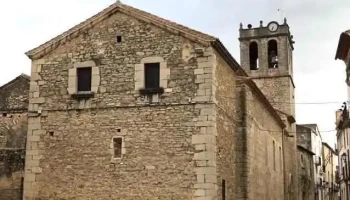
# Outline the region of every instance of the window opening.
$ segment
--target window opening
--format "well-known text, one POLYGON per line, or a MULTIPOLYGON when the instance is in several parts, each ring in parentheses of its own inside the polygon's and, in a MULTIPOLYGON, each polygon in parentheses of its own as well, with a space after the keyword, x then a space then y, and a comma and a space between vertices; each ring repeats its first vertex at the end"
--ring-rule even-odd
POLYGON ((121 158, 122 152, 122 138, 113 138, 114 155, 114 158, 121 158))
POLYGON ((148 63, 146 64, 145 65, 145 88, 159 88, 160 82, 160 64, 158 63, 148 63))
POLYGON ((250 42, 249 49, 250 66, 250 70, 257 70, 259 69, 259 65, 258 61, 259 63, 258 54, 258 44, 256 42, 252 42, 251 44, 250 42))
POLYGON ((117 36, 117 43, 121 43, 122 41, 122 36, 117 36))
POLYGON ((269 68, 278 68, 278 48, 277 41, 275 40, 270 40, 268 43, 268 60, 269 68))
POLYGON ((78 91, 91 91, 91 76, 92 68, 90 67, 86 67, 82 68, 77 68, 78 87, 78 91))

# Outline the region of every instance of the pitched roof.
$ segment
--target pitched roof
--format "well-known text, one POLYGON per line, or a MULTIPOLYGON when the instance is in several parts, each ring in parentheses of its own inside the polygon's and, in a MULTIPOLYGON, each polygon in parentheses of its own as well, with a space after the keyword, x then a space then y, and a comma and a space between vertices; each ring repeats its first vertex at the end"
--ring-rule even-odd
POLYGON ((350 48, 350 30, 348 30, 343 32, 342 32, 340 36, 336 53, 335 59, 338 59, 345 60, 348 54, 348 52, 350 48))
POLYGON ((1 86, 0 85, 0 90, 1 90, 14 83, 18 80, 23 78, 28 80, 29 82, 30 80, 30 76, 27 75, 23 73, 22 74, 18 76, 12 80, 5 84, 1 86))
POLYGON ((208 44, 213 41, 218 40, 215 37, 192 29, 168 20, 159 17, 152 14, 132 7, 121 3, 118 1, 100 12, 65 32, 59 35, 45 43, 27 52, 26 55, 30 58, 39 53, 49 51, 57 47, 60 43, 60 42, 65 40, 71 36, 77 35, 84 30, 91 28, 95 24, 105 19, 115 12, 120 12, 134 17, 142 21, 151 22, 155 25, 182 34, 186 37, 188 37, 200 42, 204 42, 208 44))

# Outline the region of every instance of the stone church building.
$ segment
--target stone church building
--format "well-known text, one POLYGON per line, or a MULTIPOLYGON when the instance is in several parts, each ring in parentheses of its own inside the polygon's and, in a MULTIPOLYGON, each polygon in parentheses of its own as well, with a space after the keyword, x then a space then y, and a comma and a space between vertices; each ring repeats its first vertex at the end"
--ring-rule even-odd
POLYGON ((170 199, 177 200, 249 200, 295 200, 297 195, 295 116, 294 104, 284 102, 294 102, 293 65, 292 61, 293 41, 286 21, 282 24, 272 22, 265 26, 240 28, 241 65, 237 63, 219 39, 118 2, 40 46, 25 54, 32 60, 28 112, 28 128, 25 163, 24 200, 70 200, 74 199, 95 200, 115 199, 132 200, 170 199))

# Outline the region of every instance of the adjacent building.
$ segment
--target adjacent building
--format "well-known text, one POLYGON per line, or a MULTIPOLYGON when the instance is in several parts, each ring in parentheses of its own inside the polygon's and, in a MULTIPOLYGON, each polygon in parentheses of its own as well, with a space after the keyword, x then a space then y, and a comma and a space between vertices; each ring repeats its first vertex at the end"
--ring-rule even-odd
POLYGON ((338 199, 339 186, 336 182, 336 166, 338 158, 338 155, 336 151, 326 143, 321 143, 323 144, 322 153, 323 161, 324 177, 322 185, 323 189, 323 199, 326 200, 331 200, 338 199))
POLYGON ((293 64, 292 60, 293 42, 287 22, 280 24, 274 22, 254 28, 250 25, 246 28, 240 27, 241 67, 217 38, 191 29, 123 4, 118 1, 98 14, 38 47, 26 53, 32 61, 28 111, 28 125, 25 167, 24 200, 45 199, 156 199, 216 199, 220 200, 259 199, 264 200, 297 199, 298 194, 297 153, 294 104, 280 104, 271 102, 294 102, 293 64))
POLYGON ((341 33, 339 40, 335 58, 341 60, 345 63, 346 68, 345 72, 345 81, 347 85, 348 91, 348 98, 347 102, 345 102, 340 110, 336 112, 336 117, 337 139, 337 144, 339 151, 339 176, 338 180, 340 184, 341 199, 350 199, 350 190, 349 186, 350 170, 349 164, 350 164, 349 131, 349 127, 350 122, 349 117, 348 104, 350 101, 350 50, 349 52, 350 46, 350 29, 341 33))
POLYGON ((315 167, 314 158, 315 154, 312 148, 313 147, 312 142, 313 131, 309 127, 298 125, 296 126, 297 132, 297 143, 298 151, 297 155, 298 173, 298 200, 313 200, 317 199, 318 191, 315 191, 316 187, 315 176, 315 167))
POLYGON ((298 125, 297 126, 297 132, 303 133, 308 132, 306 133, 310 134, 311 140, 311 147, 313 154, 314 152, 313 158, 313 162, 314 166, 313 167, 314 187, 315 199, 317 200, 321 200, 323 192, 322 185, 324 172, 323 172, 322 145, 322 137, 319 131, 317 124, 300 124, 298 125))
POLYGON ((25 149, 27 130, 27 115, 29 96, 29 87, 30 77, 26 75, 22 74, 6 84, 0 87, 0 200, 18 200, 22 199, 23 183, 24 171, 25 149))

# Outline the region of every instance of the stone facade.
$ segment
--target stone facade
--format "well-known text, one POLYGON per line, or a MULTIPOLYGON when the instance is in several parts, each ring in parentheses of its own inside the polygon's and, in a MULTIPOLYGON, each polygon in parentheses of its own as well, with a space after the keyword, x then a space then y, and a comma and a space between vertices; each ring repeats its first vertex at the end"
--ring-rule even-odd
POLYGON ((301 145, 298 145, 298 155, 297 153, 298 161, 297 159, 298 165, 298 200, 314 200, 315 198, 315 187, 313 179, 314 179, 313 174, 313 153, 301 145))
POLYGON ((252 28, 250 24, 246 29, 241 24, 240 33, 241 66, 257 85, 262 92, 284 120, 286 127, 284 131, 283 145, 284 161, 284 187, 285 199, 297 199, 297 172, 296 157, 297 149, 295 132, 296 134, 295 119, 294 90, 295 88, 293 80, 293 58, 292 51, 294 50, 292 37, 286 19, 283 24, 278 25, 278 22, 271 22, 265 27, 261 20, 260 27, 252 28), (277 67, 271 67, 270 61, 274 52, 276 53, 277 67), (275 32, 269 30, 268 26, 272 23, 276 23, 278 27, 275 32))
POLYGON ((315 194, 317 190, 315 184, 315 175, 314 171, 315 165, 313 157, 315 154, 312 148, 312 139, 313 133, 311 129, 305 126, 296 125, 297 131, 297 138, 298 152, 297 156, 298 172, 298 199, 303 200, 305 199, 310 200, 315 200, 315 194))
POLYGON ((27 53, 32 60, 32 73, 30 85, 29 118, 28 122, 26 168, 24 184, 24 200, 73 199, 175 199, 189 199, 198 200, 283 199, 284 195, 284 164, 283 132, 285 125, 279 115, 259 89, 216 38, 200 33, 120 3, 116 3, 95 16, 45 44, 27 53), (159 87, 156 93, 145 93, 146 77, 145 63, 159 63, 159 87), (79 92, 78 69, 91 67, 91 90, 79 92), (120 151, 116 151, 115 139, 119 140, 118 147, 120 151))
POLYGON ((27 129, 27 111, 29 96, 29 77, 25 75, 20 75, 15 79, 8 83, 0 87, 0 200, 18 200, 22 199, 22 193, 24 169, 25 147, 25 141, 27 129))

